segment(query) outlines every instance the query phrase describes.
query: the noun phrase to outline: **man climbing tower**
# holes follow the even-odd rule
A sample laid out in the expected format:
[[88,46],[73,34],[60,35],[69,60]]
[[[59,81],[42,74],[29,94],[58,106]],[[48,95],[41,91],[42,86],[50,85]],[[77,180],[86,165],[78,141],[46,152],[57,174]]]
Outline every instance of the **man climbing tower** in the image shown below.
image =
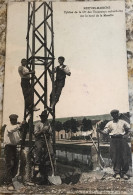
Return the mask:
[[[35,73],[35,71],[29,71],[27,67],[26,68],[27,62],[27,60],[26,59],[22,59],[21,62],[21,66],[18,67],[18,71],[21,78],[21,84],[22,90],[24,97],[25,103],[25,107],[26,111],[30,111],[32,108],[32,87],[30,81],[30,75],[32,75],[32,77]],[[33,111],[37,111],[40,110],[35,107],[33,107]]]
[[50,104],[52,110],[53,108],[59,100],[61,93],[62,89],[65,85],[66,74],[68,76],[72,75],[71,74],[71,73],[67,65],[64,65],[65,58],[63,56],[59,56],[61,57],[58,57],[59,66],[55,67],[56,79],[54,83],[55,87],[55,97],[53,99],[55,100],[52,100],[52,97],[53,91],[51,92],[50,97]]

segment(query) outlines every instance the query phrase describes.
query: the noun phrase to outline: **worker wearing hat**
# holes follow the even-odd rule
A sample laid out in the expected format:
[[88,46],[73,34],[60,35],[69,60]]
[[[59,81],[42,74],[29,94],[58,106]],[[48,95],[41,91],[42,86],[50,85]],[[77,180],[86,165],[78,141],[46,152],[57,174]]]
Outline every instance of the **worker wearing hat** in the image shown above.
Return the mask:
[[[29,76],[33,76],[35,73],[35,71],[29,71],[27,67],[26,68],[27,64],[27,60],[26,59],[22,59],[21,62],[21,66],[18,67],[18,71],[21,78],[21,86],[25,102],[25,107],[26,111],[30,111],[31,110],[33,105],[32,104],[32,87],[30,82],[30,78],[32,78]],[[33,107],[33,111],[37,111],[40,110],[35,107]]]
[[104,129],[101,133],[105,134],[109,134],[111,139],[110,140],[110,154],[113,166],[114,173],[115,173],[114,175],[116,179],[120,179],[121,177],[124,179],[128,179],[128,177],[126,174],[129,168],[129,148],[126,137],[124,136],[129,133],[130,126],[126,121],[119,119],[119,110],[115,109],[110,112],[110,113],[113,119],[113,120],[107,123]]
[[19,116],[15,114],[11,114],[9,117],[10,121],[6,126],[4,133],[4,141],[5,151],[4,149],[5,157],[6,171],[5,178],[5,182],[8,186],[8,190],[14,190],[14,187],[12,183],[12,178],[14,178],[17,173],[18,158],[17,157],[17,144],[18,144],[20,140],[20,136],[19,132],[21,129],[22,122],[21,124],[17,122],[18,117]]
[[[50,104],[52,110],[53,108],[59,100],[62,90],[65,85],[66,74],[68,76],[72,75],[71,74],[71,73],[67,65],[64,65],[65,58],[63,56],[59,56],[61,57],[58,57],[59,66],[55,67],[56,79],[54,84],[55,86],[55,98],[52,97],[53,95],[53,91],[51,92],[50,97]],[[51,99],[53,98],[53,100]]]
[[[40,121],[36,123],[34,128],[35,142],[36,151],[35,154],[35,165],[39,167],[40,172],[42,176],[42,179],[45,180],[44,183],[46,182],[48,174],[47,176],[47,174],[48,168],[46,164],[48,164],[49,158],[47,146],[45,141],[44,134],[45,134],[47,139],[49,150],[52,156],[53,154],[52,142],[51,138],[52,134],[52,130],[50,124],[48,120],[48,114],[46,109],[39,115],[41,120],[42,121]],[[45,162],[44,161],[41,165],[42,159],[43,156],[45,158],[43,159]]]

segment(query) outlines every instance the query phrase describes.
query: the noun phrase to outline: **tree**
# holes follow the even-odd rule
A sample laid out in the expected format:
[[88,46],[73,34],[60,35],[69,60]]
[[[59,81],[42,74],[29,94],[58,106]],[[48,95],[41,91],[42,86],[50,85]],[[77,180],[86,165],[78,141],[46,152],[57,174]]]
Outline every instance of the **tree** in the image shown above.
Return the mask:
[[78,127],[77,129],[78,124],[76,120],[77,119],[72,118],[71,119],[64,122],[63,125],[64,128],[67,133],[70,131],[71,133],[71,138],[72,136],[72,131],[74,134],[77,130],[78,132]]
[[63,126],[61,122],[59,121],[55,121],[55,131],[57,131],[58,133],[58,139],[59,141],[59,131],[63,129]]
[[70,120],[68,120],[63,123],[63,127],[66,133],[67,131],[67,134],[70,130],[70,125],[71,127],[70,122]]
[[90,119],[83,118],[82,123],[82,131],[87,131],[92,129],[92,124]]
[[[102,132],[104,129],[104,128],[109,121],[108,120],[104,120],[104,121],[100,123],[99,128]],[[108,142],[109,140],[109,135],[103,134],[102,135],[102,140]]]
[[77,119],[76,121],[77,125],[77,128],[80,127],[80,123]]
[[78,131],[77,127],[77,123],[76,119],[72,118],[71,118],[70,122],[70,126],[71,132],[76,133]]
[[105,121],[102,121],[99,125],[100,130],[104,130],[105,125],[108,123],[108,120],[103,120]]

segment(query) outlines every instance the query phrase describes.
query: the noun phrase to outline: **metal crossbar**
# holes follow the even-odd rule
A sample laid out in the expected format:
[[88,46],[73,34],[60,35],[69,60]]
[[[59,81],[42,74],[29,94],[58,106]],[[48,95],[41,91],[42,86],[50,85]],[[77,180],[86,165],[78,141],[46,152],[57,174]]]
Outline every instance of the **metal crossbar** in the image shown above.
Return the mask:
[[[52,2],[45,2],[41,3],[35,2],[28,2],[28,22],[26,39],[27,41],[27,61],[28,63],[27,68],[31,71],[35,71],[36,73],[36,68],[37,66],[41,66],[41,70],[42,70],[41,74],[37,77],[37,73],[35,76],[31,77],[32,93],[32,107],[36,106],[40,103],[43,107],[44,109],[47,108],[48,112],[51,116],[53,120],[53,125],[55,120],[55,107],[52,112],[48,100],[48,96],[51,94],[48,94],[48,82],[48,77],[50,78],[49,81],[52,85],[52,99],[54,100],[55,95],[54,94],[54,58],[55,60],[54,53],[54,42],[53,21],[53,13]],[[25,110],[24,115],[25,120],[29,118],[29,150],[31,149],[32,145],[32,134],[34,130],[34,124],[33,126],[34,118],[34,113],[32,109],[27,113]],[[53,126],[53,145],[55,149],[55,136],[54,125]],[[36,17],[38,14],[40,18],[40,23],[37,22]],[[38,90],[38,86],[42,89],[41,95]],[[31,171],[29,169],[29,179],[30,177],[30,173]],[[28,163],[30,164],[30,157]],[[35,102],[35,98],[37,99]]]

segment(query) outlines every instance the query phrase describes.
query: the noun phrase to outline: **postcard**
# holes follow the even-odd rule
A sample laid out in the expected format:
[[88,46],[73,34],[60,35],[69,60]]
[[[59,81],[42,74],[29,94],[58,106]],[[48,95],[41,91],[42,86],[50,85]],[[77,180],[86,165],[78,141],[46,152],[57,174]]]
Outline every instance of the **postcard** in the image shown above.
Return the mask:
[[[5,67],[4,95],[3,110],[3,140],[1,153],[5,170],[6,179],[1,175],[1,186],[7,187],[8,191],[15,190],[19,193],[59,193],[59,189],[62,193],[75,193],[85,194],[102,192],[125,192],[125,190],[131,191],[130,185],[132,178],[131,133],[127,65],[126,25],[125,10],[125,2],[123,1],[93,1],[71,2],[9,2],[7,8],[6,62]],[[119,184],[123,181],[123,185]]]

